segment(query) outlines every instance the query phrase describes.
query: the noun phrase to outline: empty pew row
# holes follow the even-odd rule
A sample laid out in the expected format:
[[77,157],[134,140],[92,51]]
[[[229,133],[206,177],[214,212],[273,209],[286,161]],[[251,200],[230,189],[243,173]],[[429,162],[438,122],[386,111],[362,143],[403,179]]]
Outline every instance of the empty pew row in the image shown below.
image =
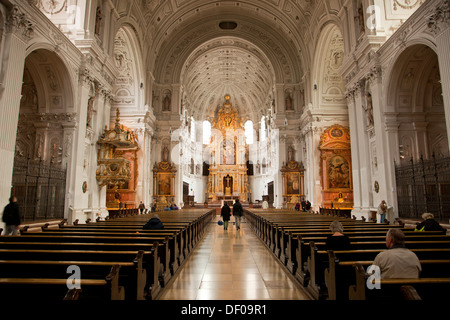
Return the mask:
[[101,276],[97,279],[81,279],[78,284],[80,287],[68,288],[67,278],[38,278],[35,276],[28,278],[19,277],[15,278],[10,278],[4,277],[0,278],[0,285],[2,289],[0,292],[0,296],[5,302],[9,299],[17,299],[33,301],[44,299],[48,302],[49,298],[67,300],[82,300],[89,297],[99,300],[124,300],[124,290],[119,284],[119,275],[120,265],[114,265],[106,276]]
[[[376,254],[386,249],[385,237],[389,228],[401,228],[407,238],[407,247],[419,252],[422,250],[430,250],[426,253],[420,252],[423,258],[425,254],[427,269],[430,269],[430,259],[439,260],[438,264],[445,265],[446,252],[450,249],[450,238],[441,232],[416,232],[401,225],[391,225],[360,221],[343,217],[333,217],[322,215],[303,214],[288,212],[281,210],[247,210],[245,213],[251,227],[277,259],[285,265],[288,271],[295,275],[298,280],[315,299],[349,299],[348,290],[349,285],[355,285],[354,281],[350,284],[342,286],[338,279],[355,279],[355,271],[348,267],[350,274],[343,275],[334,273],[334,260],[331,261],[326,248],[326,237],[331,234],[329,227],[331,222],[337,219],[344,225],[344,232],[350,238],[352,250],[359,253],[372,252],[372,261]],[[412,296],[419,296],[412,286],[405,286],[402,290]],[[346,264],[346,257],[339,253],[339,261]],[[349,262],[351,266],[359,260],[354,260]]]
[[[115,265],[117,270],[121,270],[117,286],[112,297],[116,299],[125,297],[129,299],[155,299],[165,285],[189,252],[182,248],[194,246],[195,242],[185,246],[184,239],[177,236],[190,225],[189,221],[200,221],[195,229],[197,234],[191,238],[195,240],[204,233],[203,229],[212,218],[212,211],[204,211],[192,213],[187,217],[178,217],[180,221],[187,222],[167,230],[143,230],[142,226],[149,218],[143,220],[128,230],[120,230],[120,223],[116,224],[117,228],[95,230],[95,228],[87,230],[82,225],[74,226],[61,226],[57,229],[49,229],[43,228],[42,232],[24,232],[19,236],[0,237],[0,247],[2,259],[0,267],[11,272],[8,277],[2,276],[0,283],[0,289],[13,287],[18,288],[26,287],[26,278],[18,276],[14,277],[13,270],[19,270],[21,265],[25,265],[27,260],[33,265],[46,267],[35,268],[34,277],[43,279],[40,283],[48,289],[58,287],[49,285],[55,283],[62,284],[64,279],[52,279],[39,276],[39,270],[53,268],[57,266],[63,270],[69,263],[78,264],[81,269],[83,283],[87,286],[86,281],[94,265],[105,267]],[[66,293],[66,297],[85,299],[90,291],[70,290]],[[105,281],[107,274],[97,282]],[[38,288],[37,284],[32,287],[30,278],[30,288]],[[135,258],[139,252],[142,259]],[[123,222],[132,224],[130,219]],[[118,223],[121,218],[113,220]],[[116,282],[107,281],[108,284]],[[134,218],[127,217],[123,220]],[[27,273],[18,273],[23,275]]]

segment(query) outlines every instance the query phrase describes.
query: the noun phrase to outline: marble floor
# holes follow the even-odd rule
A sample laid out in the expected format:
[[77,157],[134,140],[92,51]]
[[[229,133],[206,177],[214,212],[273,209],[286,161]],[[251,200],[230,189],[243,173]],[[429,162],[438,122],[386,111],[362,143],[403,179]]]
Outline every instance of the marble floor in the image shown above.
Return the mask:
[[248,226],[244,218],[240,230],[236,230],[233,217],[227,231],[217,224],[217,216],[215,221],[211,224],[210,228],[186,261],[172,279],[159,298],[159,300],[310,300],[304,290],[285,270],[275,259],[264,245]]

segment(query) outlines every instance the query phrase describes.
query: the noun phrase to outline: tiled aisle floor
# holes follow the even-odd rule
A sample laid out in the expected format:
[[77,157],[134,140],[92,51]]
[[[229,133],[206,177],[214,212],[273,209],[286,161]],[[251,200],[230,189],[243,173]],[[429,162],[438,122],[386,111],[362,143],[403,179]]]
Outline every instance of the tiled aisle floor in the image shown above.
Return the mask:
[[160,300],[262,300],[266,299],[279,300],[305,300],[309,299],[300,286],[292,280],[283,268],[275,259],[263,244],[249,228],[244,218],[240,231],[236,229],[231,220],[227,232],[216,223],[211,224],[210,229],[191,254],[188,259],[161,295]]

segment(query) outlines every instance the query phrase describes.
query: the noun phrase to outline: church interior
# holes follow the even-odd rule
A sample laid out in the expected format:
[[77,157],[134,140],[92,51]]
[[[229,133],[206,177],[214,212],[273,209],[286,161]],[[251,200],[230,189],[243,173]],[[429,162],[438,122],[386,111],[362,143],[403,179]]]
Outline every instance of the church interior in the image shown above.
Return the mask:
[[[305,258],[311,249],[321,259],[322,248],[302,248],[301,236],[285,230],[316,225],[327,229],[332,219],[342,219],[345,229],[353,231],[360,223],[375,229],[388,226],[412,228],[430,211],[443,227],[450,229],[450,0],[0,0],[0,209],[8,205],[10,197],[16,196],[21,216],[20,237],[39,242],[36,234],[26,235],[28,229],[68,229],[83,242],[94,234],[89,226],[98,225],[102,232],[142,233],[138,226],[157,213],[167,227],[180,230],[170,250],[167,235],[159,234],[150,250],[144,249],[144,262],[154,282],[142,291],[138,280],[137,299],[221,300],[222,299],[320,300],[337,299],[337,281],[332,287],[322,271],[311,277],[312,269],[303,270],[299,256]],[[234,215],[227,233],[217,223],[224,204],[240,203],[244,212],[242,231],[236,228],[239,222]],[[0,251],[18,261],[19,255],[7,251],[27,248],[23,244],[14,248],[9,236],[0,235]],[[149,267],[146,252],[151,251],[156,262]],[[383,200],[388,204],[384,214],[379,214],[379,205]],[[438,273],[450,287],[450,273]],[[116,299],[124,298],[119,289],[111,295]],[[206,275],[216,276],[215,281],[207,281]],[[445,245],[439,258],[446,259]],[[10,285],[0,278],[0,287]],[[361,290],[349,296],[361,297]],[[439,241],[449,241],[443,234]],[[387,229],[378,229],[385,236]],[[139,212],[141,202],[145,211]]]

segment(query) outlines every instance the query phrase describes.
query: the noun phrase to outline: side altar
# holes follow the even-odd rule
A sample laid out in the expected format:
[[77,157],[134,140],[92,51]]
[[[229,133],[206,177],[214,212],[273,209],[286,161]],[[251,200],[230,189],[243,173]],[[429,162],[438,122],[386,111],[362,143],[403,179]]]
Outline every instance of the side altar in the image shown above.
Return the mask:
[[244,120],[238,117],[238,111],[236,107],[232,106],[229,95],[227,94],[225,103],[221,106],[218,109],[216,118],[212,120],[212,131],[211,140],[209,145],[210,159],[208,186],[208,199],[213,202],[223,200],[230,200],[238,198],[242,200],[246,200],[248,196],[248,180],[246,160],[248,156],[248,147],[246,144],[245,133],[243,124]]

